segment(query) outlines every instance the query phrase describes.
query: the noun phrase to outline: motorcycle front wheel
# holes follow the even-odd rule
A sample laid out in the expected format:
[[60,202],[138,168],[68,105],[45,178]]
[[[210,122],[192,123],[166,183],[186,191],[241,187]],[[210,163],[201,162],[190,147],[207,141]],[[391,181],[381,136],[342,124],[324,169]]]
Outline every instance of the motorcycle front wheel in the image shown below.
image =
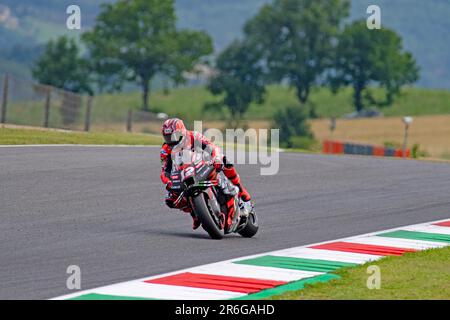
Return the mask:
[[215,222],[206,204],[205,198],[203,193],[201,193],[196,196],[192,198],[195,213],[200,221],[204,230],[207,232],[212,239],[223,239],[223,234],[219,227]]
[[238,232],[242,237],[249,238],[253,237],[258,231],[259,227],[258,220],[255,212],[253,211],[248,215],[248,220],[246,225],[242,230]]

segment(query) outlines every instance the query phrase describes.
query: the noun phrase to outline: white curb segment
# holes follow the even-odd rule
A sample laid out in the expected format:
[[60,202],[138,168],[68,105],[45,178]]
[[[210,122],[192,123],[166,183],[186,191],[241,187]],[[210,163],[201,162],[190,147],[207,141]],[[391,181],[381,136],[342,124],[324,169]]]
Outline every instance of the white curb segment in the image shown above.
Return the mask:
[[246,296],[244,293],[198,288],[174,285],[152,284],[143,281],[179,274],[186,272],[222,276],[240,277],[252,279],[269,280],[284,282],[289,282],[316,276],[325,273],[271,267],[236,264],[232,262],[269,255],[351,263],[360,264],[380,259],[384,256],[321,249],[307,248],[310,247],[338,241],[409,249],[422,250],[449,246],[450,242],[427,241],[377,236],[377,234],[399,230],[405,230],[450,235],[450,227],[440,227],[432,224],[450,220],[448,218],[442,220],[384,230],[356,236],[297,247],[258,254],[195,267],[168,273],[83,291],[57,297],[52,299],[59,300],[74,298],[91,293],[123,297],[188,300],[217,299],[228,299]]
[[371,236],[367,237],[357,237],[346,240],[346,242],[359,243],[364,244],[385,246],[402,248],[420,250],[424,250],[433,248],[437,248],[445,246],[445,244],[441,242],[432,242],[428,241],[404,239],[383,237],[375,236]]

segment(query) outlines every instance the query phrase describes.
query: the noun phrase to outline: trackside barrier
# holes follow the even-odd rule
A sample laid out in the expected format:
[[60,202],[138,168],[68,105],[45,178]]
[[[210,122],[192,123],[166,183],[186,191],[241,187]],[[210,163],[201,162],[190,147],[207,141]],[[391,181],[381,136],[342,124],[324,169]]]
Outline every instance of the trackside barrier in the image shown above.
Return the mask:
[[[373,156],[396,157],[403,157],[403,150],[394,148],[360,144],[341,142],[337,141],[325,140],[323,143],[323,153],[328,154],[349,154],[364,155]],[[406,151],[406,157],[410,157],[410,151],[408,148]]]

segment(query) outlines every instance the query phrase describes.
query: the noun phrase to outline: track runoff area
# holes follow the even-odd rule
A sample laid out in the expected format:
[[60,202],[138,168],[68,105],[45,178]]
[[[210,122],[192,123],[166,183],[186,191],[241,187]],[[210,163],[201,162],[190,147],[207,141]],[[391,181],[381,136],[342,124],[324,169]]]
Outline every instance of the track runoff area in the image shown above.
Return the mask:
[[[202,300],[252,300],[269,298],[289,291],[300,290],[307,284],[330,281],[339,277],[332,272],[340,268],[350,267],[381,259],[387,256],[400,256],[406,253],[442,247],[450,245],[450,218],[448,219],[412,225],[320,243],[263,253],[195,267],[178,271],[96,288],[54,298],[56,300]],[[180,309],[179,312],[186,315],[187,309]],[[224,310],[217,309],[213,312],[228,312]],[[266,309],[262,311],[270,314],[270,310]]]

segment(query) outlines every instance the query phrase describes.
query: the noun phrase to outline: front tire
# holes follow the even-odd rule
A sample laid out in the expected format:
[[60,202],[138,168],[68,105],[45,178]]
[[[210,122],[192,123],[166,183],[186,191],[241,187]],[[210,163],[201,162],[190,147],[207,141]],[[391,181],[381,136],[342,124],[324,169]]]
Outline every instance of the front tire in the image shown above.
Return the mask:
[[213,219],[206,204],[204,194],[200,193],[199,195],[195,196],[192,200],[194,205],[194,209],[196,214],[202,225],[202,227],[209,235],[212,239],[216,239],[218,240],[223,238],[222,232],[216,224]]
[[248,220],[246,225],[241,231],[237,232],[242,236],[246,238],[250,238],[254,236],[258,231],[259,228],[258,221],[257,217],[255,212],[251,212],[248,217]]

